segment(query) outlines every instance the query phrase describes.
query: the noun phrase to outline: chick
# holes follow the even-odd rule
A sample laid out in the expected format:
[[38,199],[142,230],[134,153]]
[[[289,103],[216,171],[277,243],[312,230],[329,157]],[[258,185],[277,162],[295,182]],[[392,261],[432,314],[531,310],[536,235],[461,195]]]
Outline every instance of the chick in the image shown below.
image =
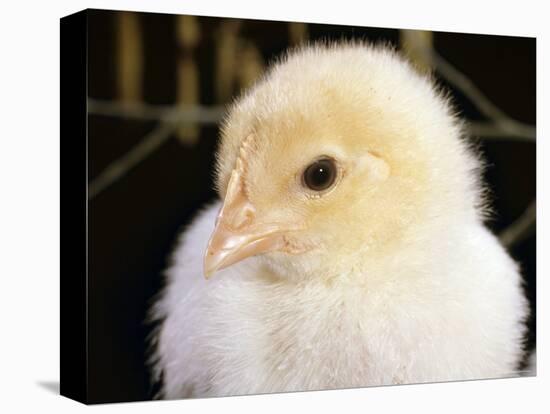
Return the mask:
[[216,167],[216,182],[221,201],[207,207],[182,234],[166,274],[166,286],[150,315],[161,322],[152,341],[155,349],[152,361],[155,373],[163,376],[162,398],[221,396],[514,376],[521,356],[527,305],[521,289],[518,267],[484,225],[484,206],[479,161],[465,140],[463,128],[448,100],[429,79],[418,74],[392,50],[359,43],[306,46],[287,55],[231,107],[223,125]]

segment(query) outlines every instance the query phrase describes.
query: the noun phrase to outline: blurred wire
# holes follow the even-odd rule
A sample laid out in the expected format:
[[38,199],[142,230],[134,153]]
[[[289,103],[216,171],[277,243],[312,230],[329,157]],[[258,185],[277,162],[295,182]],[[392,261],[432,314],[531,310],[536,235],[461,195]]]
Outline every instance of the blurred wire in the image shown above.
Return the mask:
[[134,147],[123,156],[110,164],[88,185],[88,199],[90,200],[126,174],[170,138],[179,126],[186,123],[209,124],[218,124],[223,117],[224,107],[220,106],[208,107],[195,105],[180,107],[172,106],[150,105],[142,103],[126,103],[88,99],[88,113],[91,114],[149,121],[153,120],[160,122],[156,128],[148,134]]
[[503,231],[500,233],[499,237],[501,241],[506,247],[511,248],[525,240],[528,237],[535,231],[536,213],[536,200],[533,200],[524,211],[519,218]]
[[484,137],[488,134],[492,137],[499,136],[504,137],[508,137],[533,141],[536,139],[536,129],[534,126],[520,122],[511,118],[490,101],[473,82],[464,74],[448,62],[432,48],[427,53],[430,55],[436,71],[452,85],[465,94],[480,111],[482,113],[492,121],[492,124],[485,125],[477,130],[477,134]]
[[91,200],[101,192],[126,174],[134,167],[146,158],[166,141],[167,141],[174,132],[179,124],[176,119],[170,120],[167,119],[162,122],[152,131],[148,134],[135,146],[124,155],[107,166],[88,186],[88,199]]
[[225,109],[223,105],[215,106],[205,106],[195,105],[187,106],[161,105],[151,105],[139,102],[125,103],[117,101],[112,101],[100,100],[89,98],[87,102],[89,114],[117,117],[131,119],[155,121],[163,121],[169,118],[176,116],[180,123],[184,123],[189,122],[203,124],[218,124],[223,117]]
[[535,141],[534,135],[519,134],[517,130],[504,129],[493,122],[479,122],[471,121],[466,124],[469,135],[475,137],[479,137],[485,140],[505,140],[509,139],[531,143]]

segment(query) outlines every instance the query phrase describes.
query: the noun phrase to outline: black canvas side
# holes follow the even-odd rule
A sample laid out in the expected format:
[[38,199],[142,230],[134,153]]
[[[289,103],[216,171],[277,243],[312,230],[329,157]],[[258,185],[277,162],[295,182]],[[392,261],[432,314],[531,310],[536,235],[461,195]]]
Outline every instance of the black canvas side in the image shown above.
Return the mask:
[[83,403],[88,402],[87,381],[87,190],[87,111],[86,107],[87,91],[87,10],[62,18],[60,22],[60,146],[60,223],[61,255],[60,306],[60,394]]

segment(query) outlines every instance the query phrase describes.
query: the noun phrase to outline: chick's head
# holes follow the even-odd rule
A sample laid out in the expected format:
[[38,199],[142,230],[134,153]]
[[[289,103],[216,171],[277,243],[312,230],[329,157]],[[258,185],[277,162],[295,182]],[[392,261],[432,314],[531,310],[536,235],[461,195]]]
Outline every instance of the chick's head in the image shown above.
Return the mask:
[[445,98],[435,89],[431,80],[416,73],[409,64],[389,49],[361,44],[336,44],[303,48],[286,56],[232,106],[222,128],[222,137],[217,156],[217,187],[223,203],[205,258],[205,274],[209,274],[251,256],[259,256],[278,273],[304,275],[349,273],[373,259],[391,255],[407,244],[420,243],[423,238],[459,219],[478,220],[479,190],[476,171],[478,162],[462,139],[461,128]]

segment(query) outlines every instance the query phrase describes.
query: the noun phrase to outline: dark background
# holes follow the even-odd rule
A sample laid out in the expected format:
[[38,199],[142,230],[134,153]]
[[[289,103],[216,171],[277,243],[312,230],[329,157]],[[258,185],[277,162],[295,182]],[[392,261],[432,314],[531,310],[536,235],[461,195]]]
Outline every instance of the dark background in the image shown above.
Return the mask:
[[[126,174],[89,201],[89,360],[89,401],[108,402],[150,399],[154,390],[146,365],[146,337],[151,328],[143,322],[152,297],[162,285],[161,274],[180,227],[189,222],[197,208],[215,196],[212,187],[213,152],[217,144],[218,130],[214,124],[200,127],[199,138],[194,145],[185,145],[173,136]],[[438,53],[464,73],[499,107],[512,118],[534,125],[536,93],[535,76],[536,46],[535,39],[437,32],[433,34],[433,44]],[[485,178],[492,192],[494,213],[488,224],[497,233],[514,221],[535,197],[536,172],[535,143],[508,139],[486,140],[479,136],[480,148],[487,162]],[[139,13],[142,41],[143,65],[142,101],[149,104],[172,105],[176,103],[177,63],[183,54],[176,38],[176,16],[159,14]],[[132,119],[118,116],[89,113],[88,117],[89,183],[93,182],[108,165],[126,153],[154,129],[159,121]],[[118,12],[93,10],[88,13],[89,24],[88,45],[89,60],[88,93],[89,98],[118,102],[117,48]],[[199,69],[198,102],[202,105],[227,104],[217,99],[214,84],[216,61],[215,51],[216,30],[225,19],[199,17],[200,37],[191,57]],[[288,23],[267,21],[242,20],[238,39],[253,42],[265,65],[290,45]],[[307,24],[308,40],[352,38],[385,41],[399,47],[399,30],[316,24]],[[535,231],[533,227],[530,235],[511,249],[511,253],[523,268],[528,296],[535,310]],[[455,101],[464,116],[472,121],[485,119],[462,93],[439,81],[452,90]],[[536,342],[534,313],[529,322],[528,348]],[[232,94],[237,95],[242,86],[235,83]]]

